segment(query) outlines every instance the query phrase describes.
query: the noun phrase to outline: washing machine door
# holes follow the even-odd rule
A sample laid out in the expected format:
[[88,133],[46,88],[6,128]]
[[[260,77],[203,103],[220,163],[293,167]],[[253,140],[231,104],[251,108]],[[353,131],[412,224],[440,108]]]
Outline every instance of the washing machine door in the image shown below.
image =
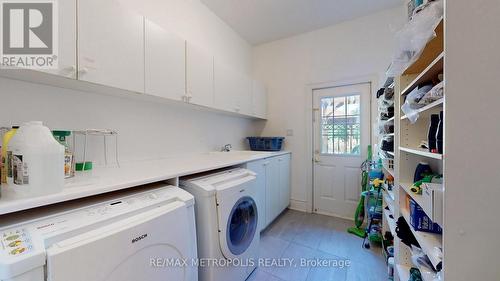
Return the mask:
[[254,240],[256,234],[258,221],[258,212],[256,203],[252,197],[247,195],[244,195],[238,199],[231,209],[228,208],[224,213],[228,214],[222,217],[220,223],[221,228],[220,235],[221,250],[226,258],[237,258],[244,253],[251,245]]
[[177,202],[153,209],[145,212],[58,242],[47,249],[47,280],[54,281],[136,281],[140,280],[157,281],[173,280],[178,281],[184,280],[186,281],[197,280],[197,268],[192,266],[191,259],[196,259],[196,251],[192,246],[196,247],[195,236],[190,233],[193,229],[189,224],[193,217],[189,213],[189,209],[182,203]]

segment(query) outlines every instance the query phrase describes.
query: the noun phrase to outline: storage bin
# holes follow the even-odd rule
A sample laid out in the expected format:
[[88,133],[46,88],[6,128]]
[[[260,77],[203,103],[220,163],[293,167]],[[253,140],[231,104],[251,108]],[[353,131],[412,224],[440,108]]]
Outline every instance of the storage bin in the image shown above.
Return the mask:
[[410,212],[410,223],[415,230],[418,231],[434,233],[440,234],[442,233],[442,229],[438,224],[433,222],[426,214],[422,208],[412,199],[410,198],[409,202]]
[[251,150],[256,151],[280,151],[282,148],[283,142],[285,138],[283,137],[248,137],[249,142]]

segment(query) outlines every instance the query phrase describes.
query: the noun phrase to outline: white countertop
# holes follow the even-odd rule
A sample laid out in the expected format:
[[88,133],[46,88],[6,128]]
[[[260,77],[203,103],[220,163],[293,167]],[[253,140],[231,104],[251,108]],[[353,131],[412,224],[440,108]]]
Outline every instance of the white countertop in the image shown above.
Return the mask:
[[122,163],[120,167],[94,167],[93,171],[80,172],[73,178],[66,180],[66,184],[62,192],[44,196],[28,198],[17,198],[14,192],[8,187],[2,187],[2,197],[0,200],[0,215],[57,203],[91,196],[138,186],[198,173],[242,164],[248,162],[290,153],[289,151],[271,152],[245,151],[233,151],[231,152],[212,152],[196,155],[190,155],[183,157],[176,157],[134,162]]

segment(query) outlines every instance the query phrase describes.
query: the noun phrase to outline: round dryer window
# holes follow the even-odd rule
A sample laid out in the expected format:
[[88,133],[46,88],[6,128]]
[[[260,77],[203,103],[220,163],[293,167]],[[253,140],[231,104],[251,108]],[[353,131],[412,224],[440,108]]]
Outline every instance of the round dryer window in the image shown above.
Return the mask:
[[226,235],[228,247],[232,254],[239,255],[245,252],[253,241],[256,232],[258,219],[256,202],[252,198],[247,196],[248,197],[243,197],[238,200],[231,211],[228,222]]

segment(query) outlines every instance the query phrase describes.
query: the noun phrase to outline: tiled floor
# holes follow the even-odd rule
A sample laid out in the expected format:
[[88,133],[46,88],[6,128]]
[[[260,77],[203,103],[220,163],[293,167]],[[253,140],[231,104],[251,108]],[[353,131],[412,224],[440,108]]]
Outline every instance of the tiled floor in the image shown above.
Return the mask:
[[[346,232],[347,228],[352,226],[354,222],[332,217],[288,210],[261,234],[260,256],[266,260],[266,266],[261,266],[249,277],[250,281],[377,281],[387,281],[386,267],[379,247],[368,250],[362,248],[362,239]],[[324,262],[324,266],[313,266],[316,261]],[[279,259],[280,265],[271,263],[274,258]],[[351,266],[342,266],[342,262],[346,265],[349,261]]]

